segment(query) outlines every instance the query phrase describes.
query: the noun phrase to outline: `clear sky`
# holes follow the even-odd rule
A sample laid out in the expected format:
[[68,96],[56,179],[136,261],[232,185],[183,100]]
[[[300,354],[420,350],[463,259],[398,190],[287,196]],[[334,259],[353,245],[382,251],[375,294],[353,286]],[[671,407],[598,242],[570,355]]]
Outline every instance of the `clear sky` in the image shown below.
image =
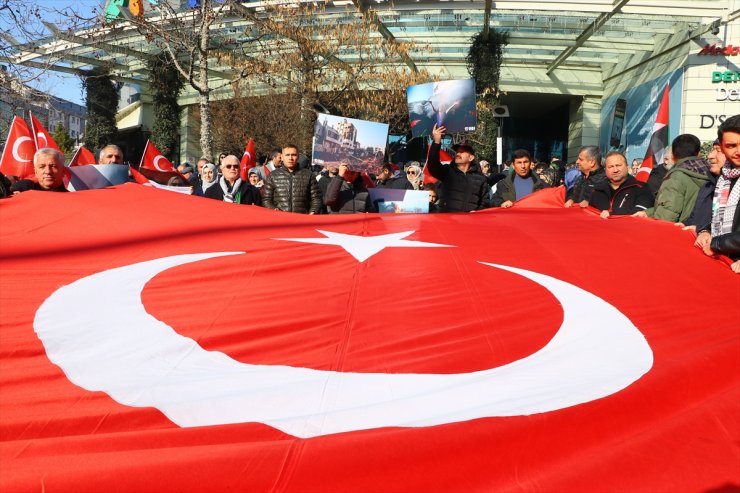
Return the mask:
[[[100,12],[107,0],[23,0],[23,4],[28,8],[38,7],[41,18],[49,22],[58,23],[60,19],[60,12],[67,9],[84,17],[92,16],[94,12]],[[80,78],[74,75],[51,71],[40,73],[39,78],[29,82],[30,85],[58,97],[80,104],[84,104],[84,96]],[[19,33],[18,26],[11,22],[10,18],[3,15],[0,19],[0,29],[9,32],[21,41],[25,41]]]

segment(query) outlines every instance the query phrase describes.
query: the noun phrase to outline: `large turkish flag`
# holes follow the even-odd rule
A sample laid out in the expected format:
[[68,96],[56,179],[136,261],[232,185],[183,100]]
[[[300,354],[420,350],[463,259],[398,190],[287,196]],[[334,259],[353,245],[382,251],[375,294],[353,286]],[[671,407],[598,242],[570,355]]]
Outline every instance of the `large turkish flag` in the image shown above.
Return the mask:
[[446,215],[379,214],[304,216],[174,194],[131,183],[107,189],[65,194],[26,192],[0,202],[0,491],[420,491],[721,491],[738,487],[740,455],[740,279],[722,262],[703,256],[686,233],[668,223],[631,217],[603,220],[590,210],[564,209],[553,191],[538,193],[508,209]]

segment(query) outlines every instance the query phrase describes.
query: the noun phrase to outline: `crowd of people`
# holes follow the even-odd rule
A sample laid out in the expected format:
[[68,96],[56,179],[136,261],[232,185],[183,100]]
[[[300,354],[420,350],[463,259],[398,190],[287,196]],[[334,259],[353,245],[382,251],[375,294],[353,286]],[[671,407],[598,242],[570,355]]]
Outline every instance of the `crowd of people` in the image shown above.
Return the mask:
[[[736,211],[740,192],[740,115],[735,115],[722,122],[712,149],[706,157],[700,156],[701,143],[695,135],[683,134],[674,139],[660,164],[654,167],[645,183],[634,178],[642,164],[635,159],[630,167],[624,154],[614,150],[603,157],[598,146],[585,146],[580,149],[575,163],[567,165],[555,156],[550,163],[536,162],[526,149],[515,150],[510,164],[496,173],[486,160],[477,161],[474,146],[467,141],[454,145],[454,161],[444,165],[440,160],[441,143],[447,129],[434,125],[426,168],[414,160],[402,166],[386,162],[376,177],[351,170],[347,164],[314,170],[295,144],[272,150],[269,159],[248,170],[248,180],[240,178],[240,159],[234,155],[220,154],[217,165],[200,158],[195,167],[184,162],[167,185],[191,186],[194,195],[226,202],[255,205],[282,211],[307,214],[376,212],[367,187],[427,191],[430,212],[470,212],[492,207],[511,208],[521,199],[543,188],[564,186],[566,190],[564,207],[594,207],[603,219],[627,215],[668,221],[696,233],[695,245],[709,256],[721,254],[733,259],[732,270],[740,274],[740,214]],[[64,192],[64,156],[55,149],[43,148],[34,155],[35,180],[10,180],[0,174],[0,197],[29,190]],[[101,149],[99,160],[101,164],[123,163],[123,151],[114,144]],[[424,172],[435,178],[436,183],[425,183]]]

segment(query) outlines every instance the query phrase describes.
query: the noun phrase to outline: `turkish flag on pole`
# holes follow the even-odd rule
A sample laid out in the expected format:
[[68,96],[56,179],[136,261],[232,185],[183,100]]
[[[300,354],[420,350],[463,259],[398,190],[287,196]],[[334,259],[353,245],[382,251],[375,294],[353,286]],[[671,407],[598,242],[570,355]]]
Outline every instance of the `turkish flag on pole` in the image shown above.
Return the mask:
[[62,152],[50,134],[34,116],[29,112],[34,139],[37,150],[43,148],[52,148]]
[[[148,178],[155,181],[165,182],[174,176],[180,177],[187,185],[188,179],[180,173],[172,163],[166,158],[162,154],[149,139],[146,144],[138,170]],[[151,173],[147,172],[148,169]]]
[[641,182],[646,183],[653,168],[662,162],[664,155],[669,144],[669,86],[666,85],[659,107],[650,141],[643,162],[636,175],[636,179]]
[[177,171],[174,165],[166,158],[162,154],[150,140],[147,140],[140,164],[140,168],[142,168],[164,172],[170,172]]
[[98,163],[93,153],[84,146],[80,146],[75,153],[70,161],[69,166],[70,167],[85,165],[93,165]]
[[34,138],[28,126],[22,118],[14,115],[2,155],[0,159],[0,170],[4,175],[35,179],[33,164],[33,157],[36,150]]
[[[0,234],[0,491],[64,491],[499,492],[701,492],[729,490],[740,483],[740,332],[739,275],[693,246],[693,235],[665,222],[630,217],[602,220],[593,210],[562,208],[562,188],[533,193],[512,207],[465,214],[413,214],[299,215],[167,193],[133,183],[112,188],[61,194],[26,192],[0,203]],[[635,286],[649,286],[655,293],[692,293],[661,298],[659,309],[635,296]],[[285,293],[296,291],[296,280],[305,280],[296,302],[286,302]],[[630,259],[615,258],[614,251],[640,251]],[[403,303],[387,302],[394,293],[403,293]],[[181,303],[195,294],[208,302]],[[588,269],[582,269],[584,248],[589,251]],[[706,299],[725,299],[707,310]],[[496,304],[480,303],[496,292]]]
[[246,181],[248,178],[248,170],[256,166],[256,158],[254,144],[253,139],[250,138],[245,148],[245,150],[240,162],[240,176],[242,180]]

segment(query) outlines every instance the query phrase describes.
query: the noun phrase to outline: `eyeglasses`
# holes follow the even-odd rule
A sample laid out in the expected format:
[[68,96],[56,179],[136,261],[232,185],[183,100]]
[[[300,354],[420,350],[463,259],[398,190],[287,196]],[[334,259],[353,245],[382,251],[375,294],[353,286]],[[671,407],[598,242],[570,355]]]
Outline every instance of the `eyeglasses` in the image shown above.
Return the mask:
[[239,165],[223,165],[224,168],[229,169],[238,169],[239,167]]
[[410,175],[415,175],[418,173],[414,170],[410,170],[405,172],[407,173],[405,174]]

